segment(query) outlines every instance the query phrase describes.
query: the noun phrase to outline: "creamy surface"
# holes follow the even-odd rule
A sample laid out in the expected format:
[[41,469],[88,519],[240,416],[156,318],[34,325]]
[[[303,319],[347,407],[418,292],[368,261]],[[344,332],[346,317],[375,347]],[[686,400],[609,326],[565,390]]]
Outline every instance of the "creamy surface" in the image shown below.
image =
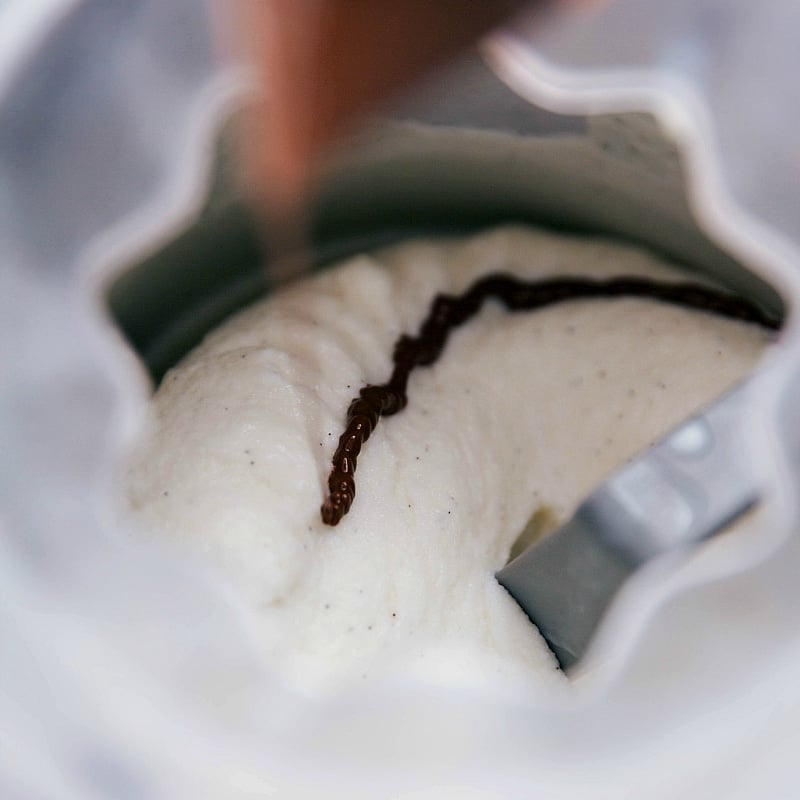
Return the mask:
[[465,239],[411,242],[352,260],[273,295],[229,320],[166,376],[152,403],[153,427],[131,470],[129,492],[132,514],[143,530],[197,547],[224,572],[253,609],[268,660],[298,686],[312,688],[409,670],[489,682],[522,677],[542,684],[563,679],[537,631],[493,576],[532,517],[550,527],[566,520],[583,497],[613,469],[752,370],[769,336],[754,326],[645,300],[578,300],[532,313],[509,314],[490,301],[475,320],[453,333],[440,361],[411,375],[407,409],[381,421],[359,457],[355,505],[336,529],[322,525],[319,513],[328,471],[349,402],[365,383],[382,383],[390,373],[393,343],[402,332],[415,332],[436,292],[460,293],[484,273],[502,271],[528,278],[573,274],[600,276],[633,274],[678,281],[682,276],[642,249],[604,240],[572,237],[510,226]]

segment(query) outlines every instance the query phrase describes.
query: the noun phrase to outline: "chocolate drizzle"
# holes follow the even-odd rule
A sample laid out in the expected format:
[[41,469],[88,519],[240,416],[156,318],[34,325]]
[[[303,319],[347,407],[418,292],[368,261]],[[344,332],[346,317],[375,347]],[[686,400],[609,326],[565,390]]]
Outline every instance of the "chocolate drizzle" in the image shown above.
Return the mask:
[[324,524],[335,526],[349,510],[355,497],[354,475],[359,454],[381,417],[395,414],[407,406],[407,381],[413,368],[432,365],[441,354],[451,331],[471,319],[489,297],[498,300],[510,311],[529,311],[571,300],[591,298],[647,298],[757,324],[769,329],[776,329],[781,325],[749,301],[719,292],[704,286],[690,283],[668,284],[637,277],[618,277],[602,280],[578,277],[559,278],[529,282],[504,274],[492,274],[478,280],[461,296],[436,295],[417,336],[402,335],[395,344],[393,358],[394,367],[389,381],[385,384],[364,386],[348,408],[346,425],[332,460],[332,469],[328,481],[329,494],[320,509]]

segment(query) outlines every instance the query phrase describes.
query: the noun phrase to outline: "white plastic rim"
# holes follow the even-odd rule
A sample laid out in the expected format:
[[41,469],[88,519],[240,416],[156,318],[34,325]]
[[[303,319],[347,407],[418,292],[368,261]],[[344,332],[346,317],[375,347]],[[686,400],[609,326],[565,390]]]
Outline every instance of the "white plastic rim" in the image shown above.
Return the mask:
[[[85,562],[70,565],[46,593],[38,582],[27,583],[14,558],[2,558],[4,612],[0,617],[7,649],[0,701],[8,727],[0,727],[0,740],[13,746],[14,757],[0,774],[0,789],[59,792],[60,796],[201,797],[319,796],[376,797],[528,797],[534,794],[555,798],[699,795],[755,797],[786,785],[795,769],[786,734],[800,718],[800,645],[792,610],[800,548],[787,535],[794,512],[794,494],[774,444],[779,435],[769,408],[788,379],[780,362],[794,355],[796,324],[793,317],[758,413],[762,459],[776,486],[763,520],[770,537],[748,554],[749,570],[737,555],[723,565],[705,563],[649,600],[658,622],[644,630],[640,608],[620,636],[630,643],[624,655],[598,654],[598,671],[583,682],[584,691],[543,698],[509,686],[492,697],[459,687],[445,689],[409,679],[321,700],[295,697],[271,680],[230,597],[219,583],[167,549],[132,545],[121,552],[118,541],[99,535]],[[83,286],[96,291],[104,267],[186,223],[202,204],[211,140],[231,104],[237,80],[210,71],[193,89],[185,113],[182,158],[173,160],[158,193],[94,239],[81,255]],[[703,218],[745,263],[758,265],[791,298],[798,288],[788,269],[794,250],[726,203],[713,180],[713,166],[699,167],[704,186],[693,185],[696,204],[709,203]],[[106,374],[117,393],[113,421],[128,435],[136,429],[143,395],[141,378],[101,313],[88,312],[86,295],[79,302],[92,352],[85,355]],[[707,159],[696,106],[674,99],[662,88],[607,96],[609,110],[670,108],[666,125],[680,128],[689,159]],[[510,83],[544,106],[555,90],[507,39],[498,39],[488,47],[493,63]],[[597,111],[562,92],[562,110]],[[739,628],[731,628],[729,608],[745,599]],[[34,285],[32,299],[51,300],[46,286]],[[763,757],[757,765],[743,756],[750,752]],[[781,544],[779,558],[768,555]]]

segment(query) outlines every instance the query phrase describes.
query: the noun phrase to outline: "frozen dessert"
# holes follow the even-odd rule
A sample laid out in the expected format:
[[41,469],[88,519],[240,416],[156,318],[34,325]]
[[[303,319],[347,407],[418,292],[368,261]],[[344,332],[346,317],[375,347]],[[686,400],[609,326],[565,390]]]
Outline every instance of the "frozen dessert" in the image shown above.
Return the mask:
[[688,280],[674,266],[631,244],[507,226],[466,239],[413,241],[355,258],[287,287],[231,318],[166,375],[152,402],[150,431],[130,470],[130,509],[142,532],[185,542],[218,566],[251,606],[267,656],[288,680],[308,689],[405,670],[436,672],[446,662],[448,675],[488,682],[522,678],[542,684],[563,679],[537,631],[494,578],[520,536],[538,535],[568,518],[580,500],[614,468],[753,370],[771,335],[764,327],[662,302],[630,297],[572,300],[530,312],[510,313],[489,299],[469,322],[452,331],[438,361],[410,373],[403,412],[382,419],[358,457],[357,498],[336,528],[323,524],[320,514],[332,461],[351,401],[365,385],[385,383],[392,371],[393,348],[400,335],[417,332],[436,293],[460,295],[482,276],[500,272],[526,280],[572,275],[601,279],[623,275],[673,282]]

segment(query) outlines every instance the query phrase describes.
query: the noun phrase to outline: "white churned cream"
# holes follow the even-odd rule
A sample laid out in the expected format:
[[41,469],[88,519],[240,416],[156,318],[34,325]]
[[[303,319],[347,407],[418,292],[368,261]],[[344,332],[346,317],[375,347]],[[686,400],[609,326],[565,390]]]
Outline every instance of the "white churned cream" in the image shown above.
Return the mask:
[[335,529],[322,525],[319,512],[331,459],[351,400],[365,383],[383,383],[390,373],[393,343],[402,332],[415,333],[436,292],[460,293],[482,274],[502,270],[528,279],[569,274],[604,276],[631,274],[681,280],[669,266],[636,246],[507,226],[464,240],[415,241],[357,258],[282,290],[233,317],[167,375],[152,402],[153,428],[131,471],[130,496],[134,517],[142,528],[200,549],[230,577],[254,610],[268,658],[298,686],[315,687],[403,670],[425,670],[447,652],[449,666],[473,680],[494,681],[525,676],[540,683],[561,680],[548,649],[520,609],[492,577],[533,514],[561,523],[610,471],[754,368],[768,335],[754,326],[645,300],[580,300],[535,312],[511,314],[489,301],[479,316],[454,333],[438,363],[412,373],[406,410],[381,422],[359,457],[354,508]]

